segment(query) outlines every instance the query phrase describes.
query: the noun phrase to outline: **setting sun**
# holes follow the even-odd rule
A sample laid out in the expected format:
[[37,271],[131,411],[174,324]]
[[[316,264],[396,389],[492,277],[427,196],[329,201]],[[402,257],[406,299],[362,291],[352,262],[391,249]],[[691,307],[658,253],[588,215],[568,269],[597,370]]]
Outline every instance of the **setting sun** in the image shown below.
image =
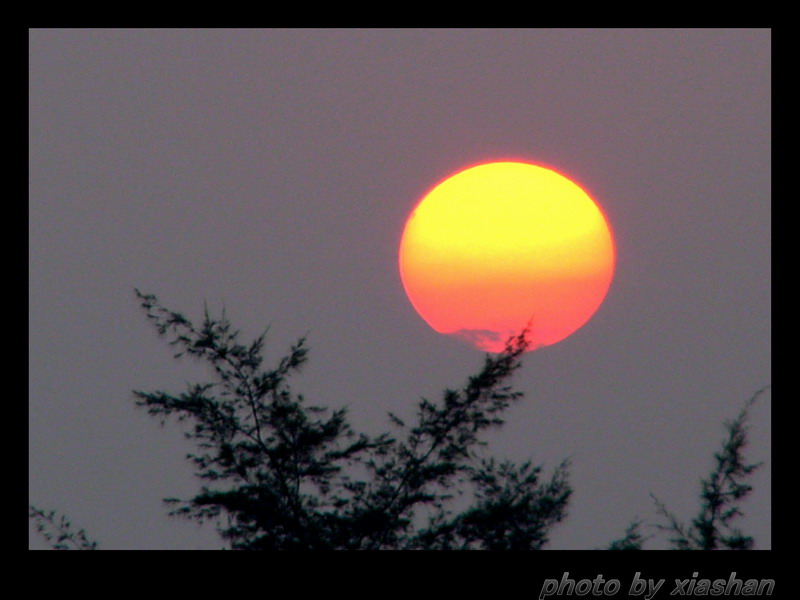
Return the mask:
[[613,239],[605,217],[591,197],[576,184],[549,168],[518,162],[495,162],[468,168],[439,183],[419,202],[407,220],[400,245],[399,266],[404,289],[417,312],[437,332],[462,337],[483,351],[500,352],[506,340],[530,323],[531,350],[561,341],[586,323],[602,303],[614,274],[615,254]]

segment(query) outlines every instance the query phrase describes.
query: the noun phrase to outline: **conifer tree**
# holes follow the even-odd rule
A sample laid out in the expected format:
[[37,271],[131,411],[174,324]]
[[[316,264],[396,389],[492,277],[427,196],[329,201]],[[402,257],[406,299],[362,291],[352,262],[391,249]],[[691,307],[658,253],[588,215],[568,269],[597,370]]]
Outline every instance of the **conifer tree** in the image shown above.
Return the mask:
[[[674,550],[745,550],[754,548],[754,539],[733,524],[735,520],[744,515],[740,504],[752,490],[752,486],[744,481],[763,463],[750,463],[744,459],[743,452],[748,442],[748,425],[749,411],[758,399],[770,386],[764,386],[749,399],[736,418],[725,423],[727,434],[719,451],[714,454],[714,467],[711,473],[701,481],[700,506],[697,516],[693,518],[688,526],[677,518],[655,495],[651,493],[658,514],[666,523],[655,523],[656,530],[670,534],[669,542]],[[644,540],[640,531],[642,520],[631,524],[622,538],[613,542],[608,549],[641,550]]]
[[[188,385],[182,393],[134,391],[136,404],[163,423],[172,417],[186,426],[185,435],[196,443],[196,451],[188,456],[204,484],[194,498],[165,498],[171,514],[201,522],[214,521],[226,546],[235,549],[489,549],[493,550],[542,549],[547,543],[550,529],[564,518],[571,493],[566,460],[544,481],[541,467],[528,462],[518,465],[484,456],[483,431],[503,425],[502,413],[523,396],[508,383],[528,345],[525,331],[509,340],[503,353],[485,356],[483,368],[459,389],[446,389],[438,402],[421,399],[411,426],[389,412],[392,432],[374,436],[353,432],[345,411],[309,405],[289,387],[289,381],[307,362],[306,340],[302,337],[276,365],[266,366],[262,355],[265,333],[245,346],[223,312],[217,320],[206,309],[201,326],[162,306],[155,296],[135,291],[139,302],[160,335],[168,338],[177,358],[186,355],[209,364],[212,380]],[[657,530],[669,533],[673,549],[751,549],[755,542],[732,523],[742,515],[740,504],[753,488],[744,481],[761,465],[744,461],[749,411],[766,387],[753,396],[735,419],[726,423],[727,434],[710,475],[702,481],[700,512],[686,527],[653,495],[659,516],[667,522],[654,525]],[[66,517],[30,505],[29,516],[53,549],[97,550],[98,544],[82,529],[75,532]],[[641,533],[642,520],[637,520],[607,549],[640,550],[647,539]],[[455,502],[471,495],[472,505],[456,511]]]
[[[542,481],[542,467],[482,457],[482,431],[502,424],[501,413],[523,395],[507,384],[527,346],[524,332],[510,340],[503,354],[486,355],[483,368],[460,389],[445,391],[440,402],[420,400],[414,425],[407,425],[394,415],[388,415],[395,431],[377,436],[355,433],[348,424],[346,409],[332,410],[311,405],[291,390],[288,379],[307,363],[306,339],[300,339],[275,366],[265,367],[262,354],[264,334],[244,346],[224,314],[217,320],[207,312],[198,328],[182,315],[162,307],[155,296],[136,291],[138,299],[160,335],[169,337],[177,357],[187,354],[211,365],[214,380],[190,385],[182,394],[135,391],[137,404],[162,421],[172,416],[189,424],[186,434],[199,448],[190,458],[204,484],[199,494],[188,500],[169,498],[173,514],[200,521],[215,520],[224,539],[234,549],[360,549],[435,548],[538,549],[546,544],[550,528],[564,517],[570,492],[566,463],[559,466],[548,480]],[[456,513],[450,501],[466,489],[473,491],[474,505]]]
[[59,515],[54,511],[44,511],[30,504],[29,509],[29,518],[33,520],[36,525],[37,532],[56,550],[96,550],[98,546],[97,542],[90,539],[84,528],[74,532],[71,522],[63,515]]

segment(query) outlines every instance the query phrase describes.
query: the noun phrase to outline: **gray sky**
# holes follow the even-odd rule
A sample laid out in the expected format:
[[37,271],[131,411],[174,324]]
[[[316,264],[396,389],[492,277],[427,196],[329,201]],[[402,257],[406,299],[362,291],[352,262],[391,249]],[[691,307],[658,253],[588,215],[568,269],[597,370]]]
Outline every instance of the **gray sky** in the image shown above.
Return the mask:
[[[163,428],[133,404],[132,389],[177,391],[207,374],[200,365],[176,361],[137,307],[132,288],[155,294],[168,306],[199,322],[205,300],[213,313],[224,307],[247,341],[271,324],[266,353],[277,361],[297,338],[308,333],[311,360],[293,386],[313,404],[349,407],[354,428],[376,433],[389,429],[387,410],[410,417],[420,397],[437,398],[444,387],[457,387],[483,363],[481,352],[429,328],[407,301],[397,270],[397,250],[406,216],[423,194],[444,177],[478,162],[513,159],[549,165],[573,178],[600,203],[612,226],[618,251],[616,274],[604,304],[588,324],[561,343],[527,354],[513,383],[527,396],[507,414],[508,423],[489,437],[492,455],[544,464],[548,471],[569,456],[574,492],[567,520],[552,531],[551,549],[596,548],[620,536],[634,517],[655,521],[651,491],[688,522],[698,508],[699,480],[712,469],[712,455],[726,435],[721,422],[736,415],[749,396],[771,380],[771,243],[770,30],[160,30],[30,30],[29,489],[31,503],[65,512],[108,548],[219,548],[214,528],[167,518],[162,497],[190,497],[198,488],[178,425]],[[750,458],[764,461],[741,523],[760,549],[771,547],[770,394],[753,411]],[[33,533],[30,548],[45,547]]]

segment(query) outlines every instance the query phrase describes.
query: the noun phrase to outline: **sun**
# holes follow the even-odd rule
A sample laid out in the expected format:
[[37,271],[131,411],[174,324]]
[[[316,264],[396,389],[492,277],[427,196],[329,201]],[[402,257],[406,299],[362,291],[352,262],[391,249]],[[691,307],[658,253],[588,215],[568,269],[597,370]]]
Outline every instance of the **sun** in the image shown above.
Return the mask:
[[399,249],[399,267],[403,286],[414,309],[436,332],[458,336],[484,351],[501,352],[508,338],[529,325],[530,350],[558,343],[583,326],[599,308],[609,289],[615,266],[614,240],[607,220],[596,202],[577,184],[549,168],[521,162],[494,162],[466,168],[438,184],[416,205],[405,225]]

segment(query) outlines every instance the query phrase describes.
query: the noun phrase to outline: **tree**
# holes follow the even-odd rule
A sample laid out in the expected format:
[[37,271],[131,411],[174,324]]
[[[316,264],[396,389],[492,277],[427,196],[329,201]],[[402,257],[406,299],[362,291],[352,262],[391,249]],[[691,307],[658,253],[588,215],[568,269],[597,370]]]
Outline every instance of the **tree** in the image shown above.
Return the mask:
[[[308,348],[303,337],[271,368],[262,366],[265,332],[248,345],[241,344],[224,311],[218,320],[206,312],[199,328],[181,314],[162,307],[155,296],[135,291],[143,309],[161,336],[168,337],[176,358],[186,355],[209,364],[214,378],[210,382],[191,384],[181,394],[135,391],[136,404],[163,423],[172,417],[188,426],[184,434],[196,443],[197,451],[188,456],[204,483],[199,493],[190,499],[167,498],[170,514],[200,522],[213,521],[228,547],[240,549],[542,549],[552,527],[564,518],[571,493],[566,460],[544,481],[541,467],[484,457],[483,431],[503,424],[501,413],[524,395],[507,384],[527,347],[526,330],[509,340],[503,353],[485,356],[483,367],[458,390],[447,389],[439,402],[420,400],[412,427],[389,412],[394,432],[373,436],[355,433],[347,421],[347,412],[307,405],[302,395],[292,393],[288,381],[307,361]],[[687,528],[654,496],[658,514],[668,522],[654,527],[669,534],[674,549],[751,549],[754,541],[731,524],[742,512],[739,504],[753,488],[743,481],[760,466],[744,461],[749,410],[766,387],[753,396],[734,420],[726,423],[728,433],[710,476],[702,481],[700,512]],[[29,515],[54,549],[97,549],[83,529],[75,533],[66,517],[30,506]],[[640,519],[607,549],[640,550],[644,545]],[[472,504],[458,511],[456,505],[471,496]]]
[[[747,444],[749,410],[769,386],[765,386],[749,399],[736,418],[725,423],[727,436],[723,441],[721,450],[714,454],[715,466],[709,476],[701,481],[700,510],[689,526],[681,522],[655,495],[651,494],[658,514],[668,524],[658,523],[654,528],[669,534],[672,547],[679,550],[714,550],[718,549],[745,550],[753,548],[754,540],[733,525],[733,521],[743,515],[740,503],[752,490],[752,486],[744,482],[763,463],[748,463],[743,456],[743,451]],[[613,542],[608,549],[641,549],[644,539],[639,531],[642,521],[636,521],[629,526],[624,537]]]
[[37,531],[50,543],[53,549],[60,550],[76,549],[81,550],[96,550],[98,545],[96,541],[90,539],[84,529],[74,532],[71,523],[64,515],[58,516],[56,511],[44,511],[30,504],[29,509],[29,518],[33,519],[36,524]]
[[700,511],[688,527],[677,520],[658,499],[653,496],[659,512],[669,523],[658,527],[673,534],[671,540],[675,548],[707,550],[724,549],[744,550],[753,548],[754,540],[731,523],[743,514],[740,503],[752,490],[752,486],[743,481],[763,464],[745,462],[743,451],[747,444],[747,421],[750,409],[767,388],[767,385],[749,399],[737,417],[725,423],[728,434],[720,451],[714,454],[715,467],[709,476],[702,480]]
[[[303,338],[273,368],[263,368],[263,334],[248,345],[242,345],[224,314],[216,320],[206,311],[203,323],[198,328],[182,315],[164,308],[154,296],[135,291],[160,336],[169,336],[177,358],[185,354],[209,363],[215,376],[213,382],[193,384],[182,394],[134,391],[138,405],[163,421],[172,416],[192,424],[185,434],[197,443],[198,452],[189,456],[200,478],[209,483],[190,500],[168,499],[172,514],[200,521],[215,520],[222,536],[234,549],[339,549],[433,548],[538,549],[546,544],[550,528],[564,517],[570,492],[566,462],[558,467],[549,480],[541,481],[541,467],[483,458],[479,450],[486,444],[479,438],[482,431],[502,424],[501,412],[523,395],[506,385],[527,346],[524,332],[509,340],[504,353],[486,356],[483,367],[461,390],[446,390],[439,404],[422,398],[417,409],[417,423],[410,427],[390,413],[395,435],[355,434],[346,420],[346,409],[333,411],[305,404],[303,396],[292,393],[287,380],[307,361],[307,347]],[[452,502],[467,487],[473,491],[474,505],[455,513]]]

